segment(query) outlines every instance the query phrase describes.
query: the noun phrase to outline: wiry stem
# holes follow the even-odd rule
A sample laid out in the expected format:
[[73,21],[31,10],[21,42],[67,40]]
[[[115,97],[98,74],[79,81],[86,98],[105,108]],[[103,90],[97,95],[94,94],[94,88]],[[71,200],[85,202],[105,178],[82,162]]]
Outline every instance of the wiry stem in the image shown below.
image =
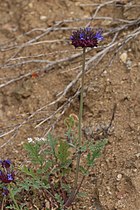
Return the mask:
[[80,101],[79,116],[79,120],[78,137],[78,153],[76,167],[76,173],[74,183],[74,187],[72,192],[70,196],[66,202],[65,205],[66,207],[70,206],[70,205],[74,200],[77,193],[78,181],[79,172],[80,166],[81,153],[80,149],[81,150],[82,134],[82,124],[83,108],[83,97],[84,87],[84,83],[85,67],[85,51],[86,51],[84,47],[83,50],[83,57],[82,74],[82,80],[80,96]]
[[10,190],[10,185],[8,189],[9,190],[10,196],[16,208],[16,210],[20,210],[20,208],[17,203],[15,199],[15,197],[11,189]]
[[75,191],[77,187],[78,178],[79,170],[80,162],[81,154],[80,150],[82,138],[82,124],[83,108],[83,97],[84,87],[84,83],[85,67],[85,48],[83,48],[83,58],[82,73],[82,82],[81,86],[80,101],[79,116],[79,130],[78,134],[79,136],[78,141],[78,145],[79,149],[78,147],[79,150],[77,159],[76,172],[74,187]]
[[1,210],[4,210],[4,204],[6,199],[4,195],[1,206]]

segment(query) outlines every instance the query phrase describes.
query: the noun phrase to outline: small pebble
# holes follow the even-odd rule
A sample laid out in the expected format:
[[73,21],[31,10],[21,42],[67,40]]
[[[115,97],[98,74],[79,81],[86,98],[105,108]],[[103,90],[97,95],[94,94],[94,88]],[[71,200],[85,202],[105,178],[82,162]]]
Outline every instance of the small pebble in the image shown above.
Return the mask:
[[137,172],[137,169],[135,169],[131,170],[135,173]]
[[122,178],[122,174],[118,174],[117,177],[117,181],[120,181]]
[[33,8],[33,3],[31,3],[33,2],[29,3],[28,7],[29,5],[29,8]]
[[47,20],[47,16],[40,16],[40,20],[44,21]]
[[140,153],[137,153],[136,156],[138,159],[140,157]]
[[132,67],[132,61],[131,60],[127,60],[126,63],[126,65],[129,71]]
[[121,61],[124,63],[126,63],[127,59],[128,55],[127,57],[127,52],[123,52],[120,56]]

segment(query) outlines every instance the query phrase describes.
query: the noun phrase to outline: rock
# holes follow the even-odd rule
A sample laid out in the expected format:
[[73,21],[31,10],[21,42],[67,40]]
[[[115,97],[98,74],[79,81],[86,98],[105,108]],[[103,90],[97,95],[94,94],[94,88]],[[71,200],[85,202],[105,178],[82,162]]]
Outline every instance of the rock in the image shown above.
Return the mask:
[[28,4],[29,8],[33,8],[33,3],[31,2]]
[[126,62],[126,66],[128,70],[131,70],[132,66],[132,61],[131,60],[127,60]]
[[109,195],[113,195],[112,194],[111,190],[109,186],[105,187],[107,188],[107,191]]
[[117,181],[120,181],[122,178],[122,174],[118,174],[117,177]]
[[140,153],[137,153],[136,156],[138,159],[140,157]]
[[121,61],[124,63],[126,63],[128,55],[127,56],[127,52],[123,52],[120,56]]
[[40,16],[40,20],[45,21],[47,20],[47,16]]

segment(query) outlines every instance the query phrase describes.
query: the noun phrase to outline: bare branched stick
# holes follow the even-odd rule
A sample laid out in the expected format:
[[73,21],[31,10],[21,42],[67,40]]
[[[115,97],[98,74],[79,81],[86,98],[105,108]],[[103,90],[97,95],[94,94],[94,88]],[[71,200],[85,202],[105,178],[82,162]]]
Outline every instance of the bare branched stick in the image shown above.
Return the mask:
[[62,22],[60,21],[58,22],[53,26],[50,28],[46,29],[46,31],[40,35],[39,35],[32,39],[21,45],[21,46],[17,52],[11,57],[10,56],[9,60],[12,58],[16,57],[23,48],[27,45],[34,42],[39,40],[40,39],[45,36],[53,30],[54,27],[55,29],[55,27],[60,25]]
[[105,6],[108,5],[112,4],[116,2],[116,0],[111,0],[113,1],[108,1],[100,4],[96,3],[90,4],[81,4],[79,5],[84,7],[87,6],[96,6],[97,8],[100,7],[100,8]]
[[104,3],[98,5],[93,16],[91,17],[95,18],[96,17],[98,12],[99,12],[101,8],[109,4],[111,4],[115,2],[114,0],[112,1],[108,1]]
[[19,60],[33,58],[45,57],[49,55],[61,53],[68,53],[68,50],[59,50],[61,51],[57,51],[45,54],[45,53],[33,55],[27,56],[22,56],[11,59],[11,61]]
[[[41,69],[34,70],[34,71],[21,76],[13,79],[9,81],[7,81],[7,82],[0,85],[0,88],[2,88],[16,81],[18,81],[24,78],[26,78],[32,75],[33,72],[38,72],[36,73],[41,72],[45,72],[43,71],[47,72],[54,68],[55,66],[56,65],[57,65],[64,62],[71,61],[81,56],[82,53],[79,53],[75,54],[70,57],[69,57],[62,59],[52,62],[45,67]],[[15,64],[11,66],[10,67],[12,68],[16,68],[14,67],[22,64],[21,63],[19,64]],[[10,66],[5,66],[3,68],[9,67]]]
[[[17,38],[13,40],[11,40],[10,45],[9,43],[1,44],[0,47],[0,51],[3,52],[9,50],[11,50],[17,48],[23,48],[27,46],[36,41],[37,41],[45,36],[52,31],[57,31],[64,30],[62,31],[69,30],[73,30],[79,28],[79,27],[59,27],[54,25],[53,27],[50,27],[46,29],[40,28],[38,28],[30,30],[30,31],[18,36]],[[100,17],[94,15],[94,17],[81,18],[67,19],[69,20],[58,21],[58,25],[61,24],[65,23],[80,22],[86,21],[101,20],[109,20],[115,22],[129,23],[133,23],[133,20],[128,20],[116,18],[115,19],[111,17],[103,16],[98,16]],[[44,32],[40,35],[36,37],[21,45],[18,45],[16,41],[19,41],[22,37],[36,31],[42,31]],[[12,41],[15,43],[13,44],[11,44]],[[12,59],[11,57],[10,59]]]

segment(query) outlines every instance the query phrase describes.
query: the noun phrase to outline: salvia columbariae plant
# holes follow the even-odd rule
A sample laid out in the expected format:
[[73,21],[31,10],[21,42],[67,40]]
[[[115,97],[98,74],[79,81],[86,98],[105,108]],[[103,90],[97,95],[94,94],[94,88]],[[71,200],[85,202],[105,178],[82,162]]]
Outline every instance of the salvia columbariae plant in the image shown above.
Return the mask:
[[[16,182],[15,172],[11,168],[11,161],[9,160],[0,161],[2,169],[0,171],[0,178],[2,189],[3,201],[1,210],[5,209],[3,208],[6,197],[10,196],[13,203],[6,208],[13,209],[28,209],[24,203],[15,200],[15,195],[20,192],[27,191],[25,192],[31,191],[36,194],[38,192],[44,199],[44,206],[46,210],[54,209],[58,210],[62,210],[69,209],[73,204],[75,202],[85,178],[89,173],[89,169],[93,167],[95,159],[101,155],[101,152],[105,145],[107,141],[105,139],[95,142],[92,140],[90,141],[82,138],[82,127],[83,105],[84,80],[85,74],[85,62],[86,48],[88,47],[92,48],[97,47],[99,42],[103,40],[102,31],[101,29],[95,31],[90,27],[85,27],[73,32],[70,37],[71,43],[75,48],[81,47],[83,51],[83,59],[82,70],[81,87],[80,98],[79,117],[73,113],[65,119],[64,123],[66,126],[67,130],[64,138],[54,138],[50,133],[47,138],[34,138],[36,139],[29,138],[27,143],[24,146],[28,153],[31,161],[33,164],[32,168],[30,167],[24,166],[19,170],[25,174],[25,178],[23,182],[19,180]],[[80,162],[82,157],[85,161]]]

